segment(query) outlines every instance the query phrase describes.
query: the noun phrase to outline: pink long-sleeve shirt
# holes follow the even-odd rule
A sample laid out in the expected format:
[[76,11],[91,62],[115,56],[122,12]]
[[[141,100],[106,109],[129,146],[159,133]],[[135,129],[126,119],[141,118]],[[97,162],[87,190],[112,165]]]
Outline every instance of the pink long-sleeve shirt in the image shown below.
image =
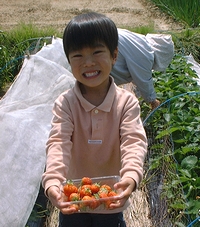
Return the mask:
[[53,111],[52,127],[47,144],[47,157],[46,170],[43,175],[42,184],[46,191],[52,185],[60,186],[65,179],[79,179],[85,176],[92,177],[96,177],[118,175],[122,178],[129,177],[133,178],[138,186],[142,179],[143,175],[143,165],[147,150],[147,144],[146,135],[140,117],[140,109],[138,101],[134,94],[115,85],[112,77],[112,82],[108,92],[102,104],[95,106],[88,102],[82,95],[79,88],[79,84],[77,81],[74,87],[61,94],[57,99],[54,106]]

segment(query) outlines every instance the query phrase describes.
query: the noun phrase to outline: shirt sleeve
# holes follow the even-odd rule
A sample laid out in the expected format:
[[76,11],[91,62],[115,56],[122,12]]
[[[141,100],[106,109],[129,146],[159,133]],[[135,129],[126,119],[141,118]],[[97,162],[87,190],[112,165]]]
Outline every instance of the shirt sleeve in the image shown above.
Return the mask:
[[124,111],[122,118],[120,127],[121,149],[121,161],[122,167],[121,165],[120,175],[123,177],[121,178],[130,177],[135,180],[137,187],[138,187],[143,177],[143,167],[145,159],[147,152],[147,140],[146,135],[140,116],[140,108],[137,99],[130,97],[125,106]]
[[71,156],[71,151],[72,143],[70,139],[72,134],[73,129],[73,125],[69,108],[67,106],[67,102],[62,100],[64,100],[64,96],[61,95],[56,101],[53,108],[53,112],[52,127],[50,133],[49,138],[46,145],[46,151],[47,157],[46,168],[45,172],[42,177],[42,184],[45,190],[46,191],[50,186],[54,185],[60,187],[62,183],[66,178],[70,160]]

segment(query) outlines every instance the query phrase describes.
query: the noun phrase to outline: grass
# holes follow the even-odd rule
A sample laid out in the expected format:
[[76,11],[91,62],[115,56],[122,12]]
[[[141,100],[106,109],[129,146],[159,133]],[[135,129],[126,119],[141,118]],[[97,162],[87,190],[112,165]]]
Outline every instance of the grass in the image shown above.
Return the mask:
[[148,26],[144,26],[134,27],[135,28],[131,27],[126,27],[128,26],[124,27],[120,27],[126,29],[127,29],[133,32],[145,35],[149,33],[153,33],[155,32],[154,28],[154,24],[152,23],[151,22]]
[[161,10],[170,15],[176,20],[183,22],[188,27],[193,27],[191,28],[199,27],[200,25],[200,0],[149,0],[152,2],[156,4]]
[[7,32],[0,30],[0,56],[1,54],[0,62],[0,93],[4,89],[7,84],[11,83],[20,70],[23,60],[24,56],[30,54],[37,52],[45,43],[50,43],[52,35],[57,36],[58,32],[55,28],[49,27],[45,29],[40,29],[35,26],[31,24],[20,23],[13,29]]

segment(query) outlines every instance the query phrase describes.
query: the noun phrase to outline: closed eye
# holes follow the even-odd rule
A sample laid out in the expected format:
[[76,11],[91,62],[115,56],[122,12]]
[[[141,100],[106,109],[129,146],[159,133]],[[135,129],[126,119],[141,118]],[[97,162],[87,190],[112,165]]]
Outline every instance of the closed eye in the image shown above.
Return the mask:
[[75,54],[77,55],[73,55],[72,58],[77,58],[83,56],[80,54]]
[[94,54],[98,54],[104,52],[102,50],[98,50],[94,52]]

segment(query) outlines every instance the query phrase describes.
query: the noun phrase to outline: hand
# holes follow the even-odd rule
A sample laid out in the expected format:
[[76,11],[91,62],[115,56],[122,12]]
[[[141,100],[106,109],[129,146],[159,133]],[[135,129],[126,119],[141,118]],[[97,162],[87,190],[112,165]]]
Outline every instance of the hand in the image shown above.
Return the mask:
[[136,188],[136,184],[135,180],[131,179],[133,178],[128,177],[123,179],[122,180],[114,185],[115,190],[119,190],[120,189],[123,191],[121,195],[121,198],[116,202],[111,203],[110,205],[110,209],[113,209],[118,208],[124,206],[124,205],[132,193],[135,189]]
[[74,206],[70,206],[69,203],[64,201],[64,197],[65,197],[60,188],[56,186],[51,186],[47,191],[48,197],[52,204],[56,207],[64,214],[71,214],[77,212],[77,210]]
[[154,101],[150,102],[150,105],[152,110],[156,108],[160,105],[160,101],[156,99]]

